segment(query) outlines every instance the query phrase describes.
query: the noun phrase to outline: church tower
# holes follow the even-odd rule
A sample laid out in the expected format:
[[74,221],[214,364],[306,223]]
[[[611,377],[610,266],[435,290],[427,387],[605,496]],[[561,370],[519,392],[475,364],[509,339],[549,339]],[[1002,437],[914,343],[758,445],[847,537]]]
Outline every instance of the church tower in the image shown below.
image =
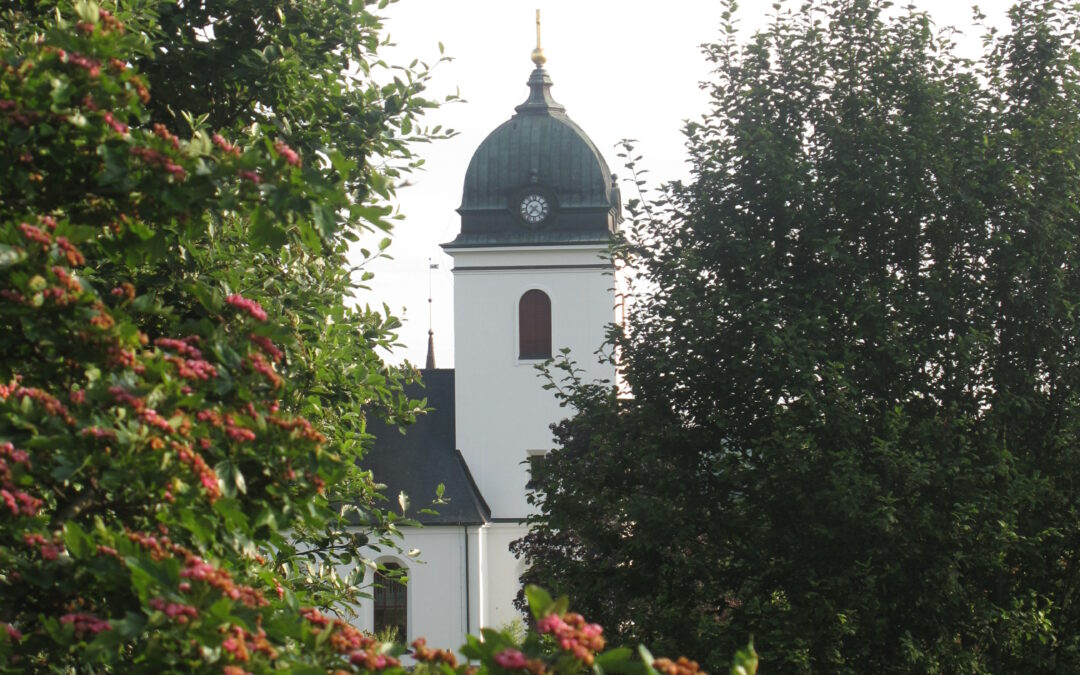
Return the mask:
[[620,195],[606,162],[591,140],[567,115],[565,108],[551,97],[552,84],[539,43],[539,16],[533,70],[528,80],[529,96],[510,119],[491,132],[476,150],[467,169],[460,208],[461,234],[442,247],[454,260],[456,443],[491,513],[482,560],[487,566],[480,624],[496,626],[517,616],[512,604],[522,567],[507,550],[510,542],[526,534],[522,521],[531,513],[526,498],[530,462],[553,445],[550,425],[570,414],[543,385],[535,366],[567,347],[588,378],[615,379],[612,366],[597,364],[593,353],[604,343],[606,326],[614,320],[614,276],[607,248],[621,217]]
[[593,358],[615,316],[614,275],[607,249],[621,217],[620,197],[606,162],[592,142],[551,96],[552,81],[545,68],[538,37],[527,99],[509,120],[491,132],[476,150],[466,172],[460,209],[461,233],[442,248],[454,259],[455,368],[437,369],[432,359],[421,373],[424,388],[409,395],[426,398],[431,408],[403,435],[374,421],[370,429],[377,441],[363,464],[391,495],[405,493],[418,504],[440,492],[445,498],[435,511],[409,512],[422,527],[401,525],[402,551],[417,550],[419,559],[393,550],[375,550],[369,564],[406,573],[407,585],[380,581],[378,574],[366,573],[374,588],[373,597],[358,608],[358,625],[374,632],[395,631],[403,643],[423,635],[434,645],[456,646],[483,627],[501,627],[521,616],[513,605],[525,567],[509,551],[510,543],[524,536],[530,508],[526,500],[529,466],[554,445],[550,425],[571,414],[544,385],[535,366],[568,347],[586,379],[614,379],[614,368]]

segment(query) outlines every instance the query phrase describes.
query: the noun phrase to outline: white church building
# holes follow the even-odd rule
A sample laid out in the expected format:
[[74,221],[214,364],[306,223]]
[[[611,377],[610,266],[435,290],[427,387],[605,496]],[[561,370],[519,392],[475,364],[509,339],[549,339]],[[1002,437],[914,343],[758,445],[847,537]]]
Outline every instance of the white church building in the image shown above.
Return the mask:
[[510,119],[490,133],[473,154],[463,182],[460,235],[442,246],[454,261],[454,369],[435,369],[429,345],[428,367],[421,372],[425,388],[413,394],[426,397],[433,410],[402,435],[395,429],[375,428],[376,447],[363,461],[392,498],[404,490],[416,505],[428,502],[442,483],[448,503],[438,507],[438,515],[408,513],[424,526],[405,529],[404,549],[419,549],[418,559],[388,554],[377,561],[407,569],[407,585],[387,584],[360,608],[360,626],[377,633],[394,626],[405,643],[423,635],[432,646],[456,648],[482,627],[502,627],[521,616],[513,605],[523,567],[507,547],[526,533],[524,521],[531,509],[526,500],[530,458],[544,453],[553,445],[551,425],[569,414],[543,386],[535,365],[568,347],[589,379],[614,380],[614,368],[592,359],[615,315],[614,275],[606,250],[622,216],[619,192],[602,154],[552,97],[543,54],[538,48],[532,56],[535,67],[528,80],[529,94]]

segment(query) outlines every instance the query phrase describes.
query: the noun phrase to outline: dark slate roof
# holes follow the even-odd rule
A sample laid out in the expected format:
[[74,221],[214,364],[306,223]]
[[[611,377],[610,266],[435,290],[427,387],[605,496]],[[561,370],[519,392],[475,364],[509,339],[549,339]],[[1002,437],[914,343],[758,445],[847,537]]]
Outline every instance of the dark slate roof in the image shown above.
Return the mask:
[[[411,398],[426,398],[432,411],[422,416],[402,434],[396,427],[389,427],[379,421],[372,421],[368,429],[376,438],[373,449],[362,459],[361,466],[372,471],[374,480],[387,486],[384,492],[392,501],[386,508],[397,509],[396,497],[402,490],[408,495],[411,503],[408,515],[426,525],[453,525],[482,524],[490,515],[490,510],[481,496],[455,443],[454,369],[426,369],[420,371],[424,387],[415,386],[406,389]],[[435,498],[437,485],[441,482],[444,486],[444,497],[449,503],[434,507],[439,515],[418,513]]]
[[[452,243],[443,246],[447,249],[497,245],[531,245],[573,243],[583,238],[591,242],[606,242],[621,219],[621,196],[604,157],[582,129],[567,116],[564,107],[553,100],[550,91],[552,81],[544,69],[538,64],[528,80],[530,91],[528,99],[516,108],[513,116],[489,134],[475,151],[466,172],[460,209],[462,231]],[[522,197],[538,191],[551,204],[551,214],[544,223],[528,224],[521,221],[518,209]]]
[[610,208],[613,204],[613,190],[611,174],[605,161],[593,143],[576,124],[563,114],[540,115],[519,113],[496,129],[482,142],[473,156],[466,173],[461,210],[503,209],[507,207],[507,196],[532,184],[540,185],[553,191],[561,208],[588,207]]

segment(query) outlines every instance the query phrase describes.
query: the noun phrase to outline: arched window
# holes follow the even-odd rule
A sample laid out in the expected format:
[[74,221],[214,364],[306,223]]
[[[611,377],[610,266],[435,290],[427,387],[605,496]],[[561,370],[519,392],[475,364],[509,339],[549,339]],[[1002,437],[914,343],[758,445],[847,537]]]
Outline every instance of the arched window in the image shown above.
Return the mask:
[[519,359],[546,359],[551,357],[551,302],[547,294],[537,289],[533,289],[526,292],[519,301]]
[[[381,638],[386,637],[402,643],[407,642],[407,601],[408,587],[399,576],[406,571],[401,565],[393,562],[387,562],[383,566],[387,572],[379,571],[375,573],[374,604],[374,633]],[[393,631],[393,635],[387,636],[389,631]]]

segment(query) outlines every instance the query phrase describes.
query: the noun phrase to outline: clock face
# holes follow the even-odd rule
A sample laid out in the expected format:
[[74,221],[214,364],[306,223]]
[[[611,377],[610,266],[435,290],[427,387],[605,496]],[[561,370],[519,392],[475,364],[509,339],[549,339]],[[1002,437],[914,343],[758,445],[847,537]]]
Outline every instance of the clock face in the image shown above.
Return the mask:
[[520,206],[520,215],[525,222],[531,225],[537,225],[546,219],[550,212],[550,207],[547,199],[543,196],[539,194],[534,193],[526,196],[522,199]]

